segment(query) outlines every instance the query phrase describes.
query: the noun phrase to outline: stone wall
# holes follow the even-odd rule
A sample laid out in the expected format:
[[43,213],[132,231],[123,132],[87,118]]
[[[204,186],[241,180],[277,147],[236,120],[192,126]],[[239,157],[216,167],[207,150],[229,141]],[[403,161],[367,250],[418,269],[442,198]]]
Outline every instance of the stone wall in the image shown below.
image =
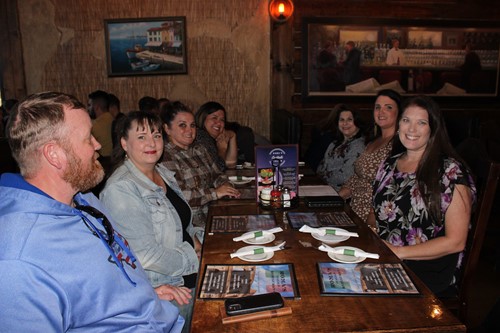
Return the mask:
[[[196,110],[204,101],[215,100],[224,105],[228,113],[228,119],[252,127],[257,133],[269,138],[270,98],[270,23],[267,11],[268,0],[214,0],[210,1],[188,0],[179,1],[175,0],[88,0],[84,1],[50,0],[18,0],[18,12],[27,94],[47,90],[61,91],[73,94],[86,103],[88,93],[99,88],[119,96],[124,112],[136,109],[138,100],[143,96],[166,97],[172,100],[180,100]],[[186,16],[187,74],[114,77],[107,76],[104,20],[166,17]],[[8,98],[21,98],[25,96],[4,96]]]

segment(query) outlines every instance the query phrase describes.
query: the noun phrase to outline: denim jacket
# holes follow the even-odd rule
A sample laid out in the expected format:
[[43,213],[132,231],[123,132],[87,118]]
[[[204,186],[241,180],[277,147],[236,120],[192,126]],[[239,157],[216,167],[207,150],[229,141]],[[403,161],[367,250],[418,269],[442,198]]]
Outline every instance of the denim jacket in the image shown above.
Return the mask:
[[[199,262],[194,249],[189,243],[182,241],[182,223],[174,207],[167,198],[164,190],[149,179],[128,159],[111,175],[107,181],[104,189],[100,194],[100,198],[107,208],[115,221],[118,231],[126,238],[148,275],[149,279],[154,288],[163,284],[184,285],[183,276],[198,272]],[[161,165],[157,165],[156,169],[164,180],[180,197],[184,199],[171,171]],[[197,237],[201,242],[203,239],[203,228],[193,227],[191,220],[186,232],[193,237]]]

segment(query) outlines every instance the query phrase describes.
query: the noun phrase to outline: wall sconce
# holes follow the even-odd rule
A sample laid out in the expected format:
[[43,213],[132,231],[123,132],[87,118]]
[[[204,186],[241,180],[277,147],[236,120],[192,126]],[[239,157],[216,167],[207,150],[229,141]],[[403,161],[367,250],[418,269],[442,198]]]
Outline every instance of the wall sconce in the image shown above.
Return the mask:
[[294,6],[292,0],[271,0],[269,4],[269,13],[272,19],[278,23],[283,23],[287,21],[292,15],[294,10]]

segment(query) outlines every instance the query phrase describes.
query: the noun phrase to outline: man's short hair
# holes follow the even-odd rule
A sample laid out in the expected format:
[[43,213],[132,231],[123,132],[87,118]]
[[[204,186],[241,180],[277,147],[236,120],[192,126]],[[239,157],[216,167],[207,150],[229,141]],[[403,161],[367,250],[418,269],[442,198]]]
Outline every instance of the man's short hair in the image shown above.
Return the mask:
[[159,111],[159,103],[157,99],[153,97],[149,96],[145,96],[140,99],[138,104],[140,112],[141,111],[145,111],[149,112],[154,111],[154,110]]
[[109,109],[109,101],[108,99],[109,95],[107,92],[100,90],[96,90],[88,95],[89,99],[93,100],[92,101],[93,107],[98,106],[101,110],[106,111]]
[[26,99],[16,105],[11,112],[9,121],[6,133],[13,156],[19,166],[21,173],[24,177],[29,177],[37,170],[39,158],[38,149],[51,140],[60,141],[63,137],[62,125],[65,118],[64,107],[75,109],[81,109],[85,110],[85,106],[72,95],[56,92],[43,92],[28,96]]
[[116,95],[112,94],[108,94],[108,107],[115,106],[119,109],[120,109],[120,101]]

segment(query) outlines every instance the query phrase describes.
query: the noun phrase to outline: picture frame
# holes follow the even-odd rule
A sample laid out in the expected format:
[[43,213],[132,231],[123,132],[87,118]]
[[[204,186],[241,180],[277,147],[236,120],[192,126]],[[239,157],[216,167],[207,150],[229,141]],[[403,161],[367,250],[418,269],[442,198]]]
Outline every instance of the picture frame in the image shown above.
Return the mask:
[[[321,100],[336,96],[373,96],[379,91],[386,88],[393,89],[404,95],[423,94],[442,97],[470,96],[491,97],[497,98],[499,92],[500,52],[500,26],[498,22],[450,20],[413,20],[306,17],[302,23],[302,61],[301,94],[303,101]],[[348,41],[353,41],[360,58],[359,66],[349,67],[345,48]],[[472,46],[472,50],[480,61],[480,67],[472,70],[465,69],[466,51],[465,45]],[[405,56],[405,61],[388,63],[387,56],[395,39],[399,42],[399,48]]]
[[175,17],[144,18],[134,19],[108,19],[104,21],[107,62],[108,77],[125,76],[187,74],[186,39],[186,19],[182,16]]

